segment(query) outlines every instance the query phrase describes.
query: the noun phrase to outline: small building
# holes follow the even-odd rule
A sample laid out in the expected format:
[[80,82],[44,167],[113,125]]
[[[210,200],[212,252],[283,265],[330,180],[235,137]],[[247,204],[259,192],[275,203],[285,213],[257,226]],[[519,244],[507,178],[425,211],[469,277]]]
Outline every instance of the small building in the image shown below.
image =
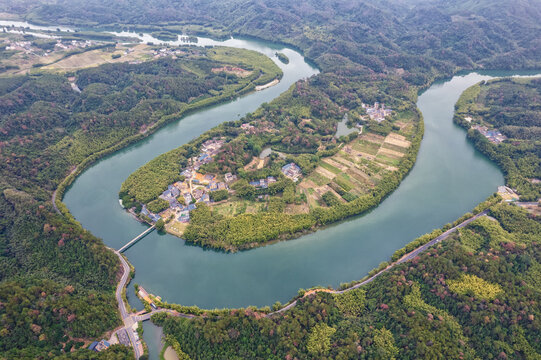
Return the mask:
[[186,179],[190,179],[192,176],[192,170],[188,169],[185,169],[185,170],[181,172],[181,175],[185,176]]
[[150,305],[154,304],[153,303],[153,301],[150,297],[150,296],[146,290],[141,286],[139,286],[138,295],[146,302]]
[[174,185],[170,185],[169,184],[168,189],[173,197],[175,198],[179,196],[180,194],[180,190],[176,187]]
[[189,222],[190,218],[190,214],[188,210],[185,210],[180,212],[180,216],[176,219],[180,222],[185,222],[183,223]]
[[210,197],[209,195],[205,193],[201,198],[200,201],[207,203],[207,204],[210,203]]
[[232,173],[229,172],[224,175],[225,182],[228,183],[235,181],[237,178],[237,176],[232,174]]
[[103,339],[95,346],[94,351],[100,352],[105,350],[110,347],[110,343],[107,341]]
[[290,163],[288,164],[283,166],[282,169],[282,173],[287,177],[296,182],[297,182],[302,175],[302,171],[299,166],[294,163]]
[[199,189],[194,190],[193,192],[193,196],[196,200],[196,201],[200,199],[201,199],[204,194],[204,191],[203,190],[199,188]]

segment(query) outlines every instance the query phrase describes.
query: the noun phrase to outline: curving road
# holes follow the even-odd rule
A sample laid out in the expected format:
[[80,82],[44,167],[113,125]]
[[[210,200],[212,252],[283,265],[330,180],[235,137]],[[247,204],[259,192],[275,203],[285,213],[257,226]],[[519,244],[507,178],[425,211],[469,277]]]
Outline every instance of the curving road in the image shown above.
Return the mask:
[[[443,233],[429,242],[412,251],[382,270],[371,277],[346,289],[340,290],[318,289],[314,289],[306,292],[301,299],[305,297],[309,296],[318,292],[326,292],[334,294],[342,294],[358,288],[371,282],[384,273],[400,264],[411,260],[434,245],[446,239],[457,230],[466,226],[473,221],[483,216],[487,216],[488,210],[486,210],[468,219]],[[273,315],[282,313],[296,306],[299,298],[281,309],[268,314],[267,318]]]
[[[112,251],[118,256],[123,268],[122,276],[117,286],[115,295],[124,326],[114,332],[112,338],[116,335],[119,339],[124,335],[118,335],[124,332],[127,335],[135,354],[136,359],[140,359],[142,346],[136,339],[132,326],[136,323],[149,320],[152,315],[157,313],[166,312],[173,316],[182,317],[190,319],[197,317],[194,315],[180,313],[174,310],[160,308],[147,312],[143,311],[135,314],[129,312],[122,297],[122,291],[126,286],[129,278],[130,268],[127,262],[119,251],[109,248]],[[306,292],[301,299],[319,292],[326,292],[334,294],[342,294],[358,288],[371,282],[384,273],[398,265],[411,260],[434,245],[446,239],[457,230],[466,226],[473,221],[488,214],[488,209],[466,220],[443,233],[429,242],[412,251],[371,277],[348,288],[342,290],[314,289]],[[282,313],[296,306],[300,299],[297,299],[281,309],[266,315],[268,317]]]
[[115,294],[119,309],[124,325],[122,328],[117,330],[112,336],[116,335],[120,332],[125,331],[127,334],[132,347],[134,350],[135,358],[138,359],[142,354],[137,344],[134,332],[132,327],[137,321],[137,316],[128,312],[126,305],[122,297],[122,292],[126,285],[128,281],[130,272],[130,268],[127,262],[121,254],[117,251],[113,249],[109,248],[112,251],[118,256],[121,262],[123,269],[123,273],[121,278],[117,286]]

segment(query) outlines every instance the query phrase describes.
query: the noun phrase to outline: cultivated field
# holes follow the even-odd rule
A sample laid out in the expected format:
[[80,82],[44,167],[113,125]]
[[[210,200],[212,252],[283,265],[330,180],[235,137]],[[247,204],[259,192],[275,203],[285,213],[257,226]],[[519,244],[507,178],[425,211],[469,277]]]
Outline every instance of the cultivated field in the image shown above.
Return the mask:
[[374,188],[387,172],[397,170],[397,166],[411,144],[403,135],[392,133],[385,137],[376,134],[366,133],[346,145],[336,154],[322,160],[320,165],[306,178],[298,185],[298,189],[306,195],[309,207],[325,206],[322,200],[323,193],[331,192],[342,202],[350,201]]

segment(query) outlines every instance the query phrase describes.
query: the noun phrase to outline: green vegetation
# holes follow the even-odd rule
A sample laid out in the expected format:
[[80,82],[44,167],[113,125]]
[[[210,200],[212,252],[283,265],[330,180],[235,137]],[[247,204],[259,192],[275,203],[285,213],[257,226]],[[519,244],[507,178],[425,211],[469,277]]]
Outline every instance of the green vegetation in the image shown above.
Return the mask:
[[165,200],[159,198],[157,199],[152,201],[147,204],[147,208],[152,212],[157,213],[162,211],[169,207],[169,203]]
[[328,354],[331,346],[331,339],[332,335],[336,332],[336,329],[331,327],[324,323],[320,323],[313,327],[309,334],[306,347],[309,354],[319,358]]
[[163,41],[177,41],[178,37],[178,35],[170,32],[168,31],[155,31],[157,32],[152,32],[151,35],[156,38]]
[[[535,201],[541,198],[541,166],[541,156],[538,151],[541,146],[541,79],[501,79],[475,85],[464,92],[456,105],[455,122],[469,130],[468,135],[478,149],[498,164],[505,174],[508,186],[517,190],[522,201]],[[472,126],[483,126],[500,131],[508,139],[498,144],[490,141],[478,131],[474,130]]]
[[253,71],[250,77],[255,85],[262,85],[267,83],[274,79],[280,79],[282,76],[282,72],[271,59],[255,51],[234,48],[222,47],[216,47],[208,50],[208,56],[213,60],[225,63],[240,65],[241,68],[248,71]]
[[[118,321],[112,295],[119,262],[96,239],[71,220],[54,214],[50,201],[51,193],[76,164],[80,166],[58,189],[59,198],[67,185],[91,162],[147,135],[159,126],[191,110],[230,98],[253,88],[228,75],[204,73],[197,66],[203,59],[191,59],[194,66],[187,70],[176,67],[174,61],[158,61],[145,65],[110,65],[76,74],[83,94],[72,92],[65,77],[45,75],[2,79],[0,83],[0,191],[0,280],[5,288],[0,309],[0,356],[8,358],[111,358],[134,357],[121,345],[99,355],[82,349],[74,353],[62,353],[74,348],[72,336],[95,337]],[[320,2],[271,0],[264,2],[231,0],[197,3],[184,0],[126,1],[103,4],[103,0],[43,1],[14,0],[0,3],[0,13],[15,13],[31,22],[109,28],[122,27],[138,31],[175,31],[208,32],[225,38],[231,34],[248,35],[294,44],[319,66],[321,74],[298,84],[273,104],[254,114],[262,120],[280,123],[287,134],[267,141],[274,149],[293,154],[333,156],[339,148],[328,145],[318,154],[321,139],[333,136],[334,125],[347,110],[361,115],[360,102],[382,101],[399,110],[405,102],[407,114],[412,112],[416,93],[436,79],[464,68],[531,68],[539,66],[540,8],[537,2],[488,1],[442,2],[433,0],[409,2],[347,1]],[[251,309],[236,311],[218,318],[161,320],[167,334],[174,335],[185,353],[195,358],[310,358],[306,348],[310,330],[320,323],[337,330],[330,337],[329,358],[463,358],[470,354],[478,358],[539,358],[539,253],[539,222],[504,204],[490,214],[501,224],[491,227],[484,220],[465,230],[489,239],[473,242],[476,249],[467,249],[458,237],[386,274],[366,287],[365,311],[350,319],[338,312],[331,294],[319,294],[305,299],[285,317],[263,318]],[[333,208],[314,210],[312,222],[323,224],[367,210],[395,188],[413,163],[423,131],[419,127],[405,160],[373,193]],[[459,279],[464,271],[504,289],[493,301],[452,295],[444,281]],[[502,158],[509,185],[520,190],[524,199],[537,193],[522,178],[536,172],[534,156],[522,158],[509,149],[511,163]],[[235,171],[251,160],[242,156],[263,146],[263,141],[233,144],[221,170]],[[507,126],[522,151],[532,153],[525,137],[532,132]],[[389,134],[400,117],[377,124],[365,124],[374,133]],[[110,34],[69,32],[74,38],[92,36],[111,41]],[[480,149],[498,161],[493,148],[473,135]],[[85,326],[62,319],[72,313],[85,315]],[[447,314],[457,321],[466,340],[456,338]],[[420,310],[407,309],[404,299],[411,293]],[[161,188],[174,180],[166,175],[154,186]],[[18,65],[0,65],[0,71],[19,69]],[[122,198],[133,202],[133,196],[124,192]],[[8,50],[0,52],[1,57],[13,56]],[[237,126],[226,129],[234,137]],[[64,289],[71,284],[75,291],[65,293]],[[230,91],[219,89],[227,81]],[[59,208],[67,215],[67,209],[59,202]],[[274,199],[275,209],[284,204]],[[44,291],[46,301],[37,300]],[[144,189],[137,196],[152,193]]]
[[282,63],[287,64],[289,63],[289,58],[284,54],[280,52],[278,52],[275,54]]
[[[60,200],[65,187],[87,166],[100,157],[148,134],[161,125],[202,104],[227,98],[253,85],[250,78],[226,77],[210,70],[225,64],[205,57],[205,49],[198,49],[195,56],[188,47],[182,60],[162,59],[139,64],[117,63],[78,71],[73,74],[82,93],[72,91],[66,75],[41,74],[34,76],[20,76],[3,79],[0,88],[0,144],[2,163],[0,170],[0,298],[0,357],[23,358],[55,357],[82,345],[71,339],[99,339],[104,333],[120,324],[114,293],[119,266],[117,257],[103,246],[102,242],[83,229],[73,218],[60,216],[53,209],[51,199],[53,190],[60,184],[57,194],[58,207],[67,215],[67,210]],[[121,358],[130,357],[130,350],[104,352],[99,358],[107,358],[108,354]],[[221,91],[221,96],[209,96],[210,91]],[[81,350],[81,359],[89,354]],[[76,166],[76,170],[63,181]]]
[[[541,253],[541,221],[513,205],[492,205],[491,215],[498,220],[474,221],[464,229],[474,231],[486,239],[478,249],[471,251],[463,247],[464,235],[457,233],[411,261],[398,265],[362,288],[341,294],[318,293],[299,299],[297,305],[284,313],[267,317],[252,308],[226,311],[217,316],[208,315],[190,320],[163,315],[152,320],[163,327],[165,334],[181,343],[183,352],[193,358],[217,359],[226,358],[276,359],[291,358],[305,359],[318,358],[341,359],[463,358],[468,359],[516,358],[537,359],[541,354],[541,345],[538,341],[541,293],[535,286],[540,269]],[[502,234],[497,243],[490,244],[492,233]],[[537,237],[534,241],[528,240],[534,230]]]
[[496,284],[491,284],[480,278],[474,275],[464,274],[460,279],[456,280],[451,280],[448,282],[450,290],[456,293],[463,295],[472,295],[478,298],[486,300],[492,300],[498,296],[502,291],[501,287]]
[[[228,201],[232,204],[241,200],[255,200],[261,196],[270,196],[262,199],[268,205],[255,213],[236,212],[229,215],[213,206],[202,211],[203,217],[196,211],[183,235],[187,241],[204,246],[231,251],[252,248],[274,240],[289,239],[322,226],[359,214],[377,205],[387,195],[395,189],[414,164],[424,129],[420,116],[414,106],[415,97],[400,90],[392,96],[380,93],[399,115],[389,117],[389,124],[395,123],[402,113],[406,112],[410,117],[400,116],[401,121],[410,125],[408,131],[389,132],[389,141],[403,144],[400,152],[392,149],[394,168],[390,169],[383,163],[363,159],[361,155],[345,149],[359,141],[357,132],[337,140],[333,135],[344,114],[336,104],[341,95],[326,93],[319,80],[309,79],[294,86],[272,102],[239,120],[219,125],[189,143],[155,158],[130,175],[121,188],[120,196],[125,204],[150,204],[170,185],[179,179],[180,171],[197,161],[203,143],[211,139],[221,139],[225,142],[211,162],[201,166],[200,172],[213,174],[221,179],[228,172],[236,174],[239,180],[229,185],[231,191]],[[322,196],[304,191],[314,186],[300,181],[296,184],[282,175],[282,167],[291,162],[297,163],[305,177],[321,170],[333,174],[331,187],[340,195],[341,200],[327,188],[322,190]],[[282,157],[272,153],[263,169],[249,169],[250,165],[267,146],[286,154]],[[351,105],[360,104],[368,86],[375,86],[372,82],[361,82],[357,91],[346,96],[357,98]],[[272,176],[278,181],[265,188],[257,188],[248,182]],[[306,209],[289,211],[287,207],[272,206],[272,211],[268,211],[270,201],[277,205],[277,198],[287,204],[304,205]],[[366,137],[376,137],[379,142],[377,152],[388,139],[368,132]],[[358,121],[366,122],[367,132],[378,123],[358,117]],[[245,130],[250,125],[255,131]]]

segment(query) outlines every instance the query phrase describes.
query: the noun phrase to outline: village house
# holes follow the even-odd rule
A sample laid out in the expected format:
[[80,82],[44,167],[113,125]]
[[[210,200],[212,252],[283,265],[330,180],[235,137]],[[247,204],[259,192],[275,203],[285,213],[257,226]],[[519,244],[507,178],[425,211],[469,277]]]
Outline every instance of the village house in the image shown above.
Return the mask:
[[377,121],[378,123],[382,121],[389,115],[393,112],[392,111],[391,109],[387,109],[383,103],[381,105],[377,102],[375,102],[373,106],[368,105],[363,103],[362,106],[366,111],[370,119]]
[[177,221],[185,223],[189,222],[190,218],[190,214],[188,210],[187,209],[185,210],[180,212],[178,217],[177,220]]
[[183,196],[185,200],[185,204],[187,205],[191,203],[193,199],[191,194],[188,192],[187,192],[183,194]]
[[227,185],[223,182],[218,182],[217,184],[218,190],[227,190]]
[[473,125],[472,128],[478,131],[484,136],[491,142],[495,144],[499,144],[505,140],[507,139],[498,129],[490,130],[485,126],[477,125]]
[[237,180],[237,176],[235,175],[231,175],[233,174],[229,172],[225,174],[224,177],[226,183],[229,183]]
[[269,187],[269,185],[276,182],[276,180],[274,177],[270,176],[265,179],[261,179],[249,182],[249,184],[256,187],[256,188],[260,188],[265,189]]
[[88,350],[99,352],[103,351],[110,347],[110,343],[107,341],[103,339],[102,340],[98,342],[96,341],[93,342],[89,345]]
[[138,296],[141,298],[155,309],[157,308],[153,301],[150,297],[148,293],[143,287],[139,286]]
[[141,214],[149,218],[152,222],[156,222],[162,218],[160,216],[149,211],[146,207],[146,205],[143,205],[142,207]]
[[288,164],[283,166],[282,168],[282,172],[285,176],[289,178],[295,182],[297,182],[302,175],[302,171],[299,166],[294,163],[290,163]]

